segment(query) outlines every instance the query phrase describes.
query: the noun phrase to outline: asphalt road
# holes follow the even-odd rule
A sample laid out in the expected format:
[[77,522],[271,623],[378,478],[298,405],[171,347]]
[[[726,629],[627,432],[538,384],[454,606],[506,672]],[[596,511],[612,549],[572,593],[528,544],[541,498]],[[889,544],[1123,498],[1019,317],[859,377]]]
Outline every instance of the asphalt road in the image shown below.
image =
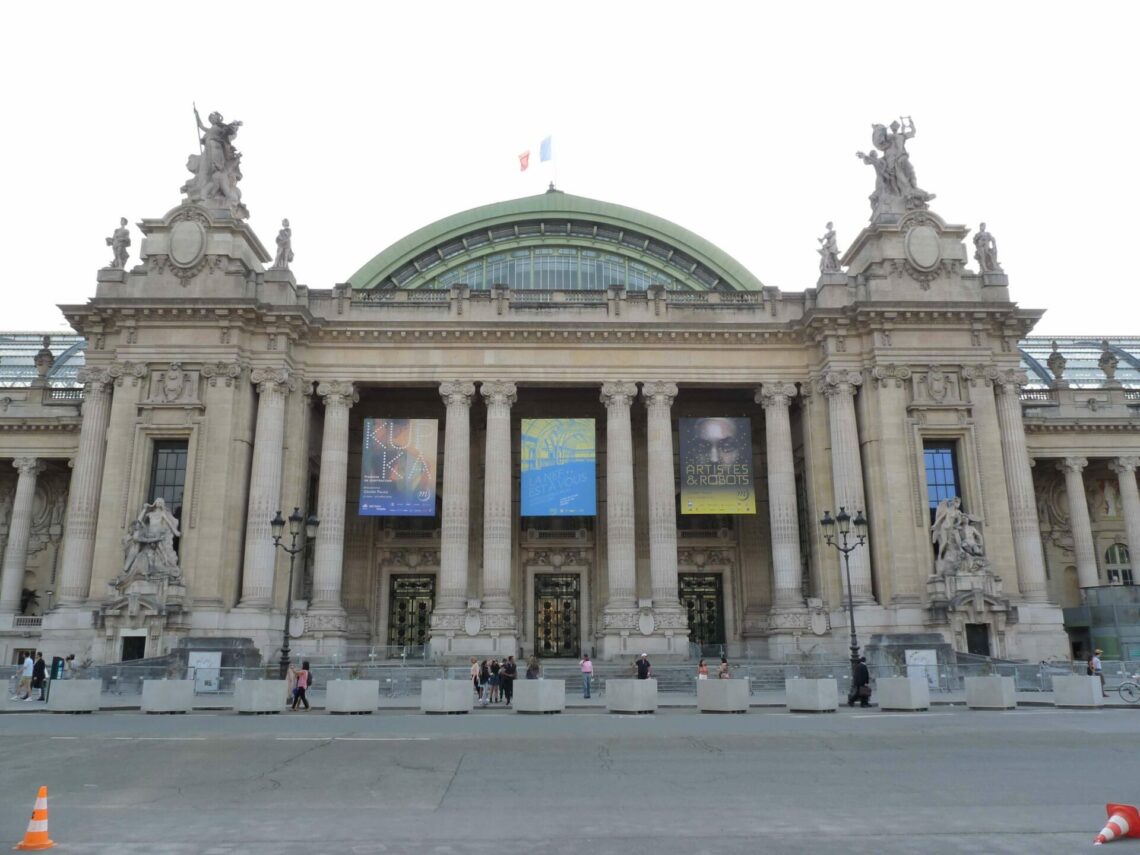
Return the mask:
[[[0,779],[0,847],[21,840],[39,784],[49,786],[50,832],[60,853],[216,855],[322,853],[429,853],[507,855],[545,851],[669,855],[676,853],[1069,853],[1086,851],[1104,822],[1105,801],[1140,801],[1138,765],[1139,710],[978,712],[951,707],[913,715],[842,709],[838,714],[794,715],[771,711],[719,717],[682,709],[649,716],[613,716],[597,711],[531,717],[484,709],[466,716],[430,717],[406,711],[344,718],[315,712],[251,718],[228,713],[152,717],[135,712],[76,717],[41,714],[0,717],[4,773]],[[1121,851],[1140,851],[1131,841],[1119,843]]]

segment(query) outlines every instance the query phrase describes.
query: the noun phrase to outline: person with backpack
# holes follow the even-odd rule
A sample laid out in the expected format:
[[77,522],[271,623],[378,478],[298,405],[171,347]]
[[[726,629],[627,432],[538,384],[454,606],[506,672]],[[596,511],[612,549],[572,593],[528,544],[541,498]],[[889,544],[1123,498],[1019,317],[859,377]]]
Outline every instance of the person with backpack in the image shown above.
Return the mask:
[[310,710],[310,705],[307,698],[307,689],[309,685],[310,673],[310,663],[307,661],[303,661],[301,670],[297,672],[297,680],[292,707],[292,710],[297,711],[299,703],[303,703],[306,711]]

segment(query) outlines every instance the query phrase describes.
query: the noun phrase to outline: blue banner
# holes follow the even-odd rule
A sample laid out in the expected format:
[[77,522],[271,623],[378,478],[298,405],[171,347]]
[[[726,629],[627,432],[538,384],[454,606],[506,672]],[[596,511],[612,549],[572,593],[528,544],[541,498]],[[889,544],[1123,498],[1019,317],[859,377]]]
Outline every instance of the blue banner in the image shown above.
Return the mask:
[[593,419],[523,419],[521,425],[521,516],[592,516],[596,514],[596,461],[595,424]]

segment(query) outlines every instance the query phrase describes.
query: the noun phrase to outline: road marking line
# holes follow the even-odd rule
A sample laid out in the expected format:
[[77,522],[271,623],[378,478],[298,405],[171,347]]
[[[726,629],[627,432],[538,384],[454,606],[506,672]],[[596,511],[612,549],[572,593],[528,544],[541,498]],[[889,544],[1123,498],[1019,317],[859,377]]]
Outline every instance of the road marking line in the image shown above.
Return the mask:
[[850,717],[858,719],[880,719],[900,717],[907,718],[919,718],[923,719],[933,717],[944,717],[954,715],[953,713],[904,712],[902,713],[854,714]]
[[50,739],[57,740],[76,740],[81,737],[75,736],[51,736]]
[[334,741],[366,741],[389,742],[424,741],[430,741],[431,737],[333,737]]

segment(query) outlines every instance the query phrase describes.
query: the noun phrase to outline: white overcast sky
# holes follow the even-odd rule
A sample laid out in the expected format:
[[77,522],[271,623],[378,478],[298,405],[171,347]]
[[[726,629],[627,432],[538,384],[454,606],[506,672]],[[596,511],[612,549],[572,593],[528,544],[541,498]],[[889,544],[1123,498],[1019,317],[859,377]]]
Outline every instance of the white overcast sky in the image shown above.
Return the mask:
[[818,273],[817,238],[830,218],[844,249],[868,220],[873,173],[853,156],[870,145],[870,125],[911,114],[919,134],[908,145],[921,187],[938,195],[931,208],[950,223],[989,224],[1017,303],[1047,310],[1038,334],[1140,334],[1135,209],[1140,189],[1137,151],[1140,3],[904,3],[526,2],[409,3],[153,2],[6,4],[0,52],[4,115],[0,149],[5,163],[0,227],[5,243],[2,329],[65,329],[55,304],[84,302],[94,291],[96,270],[111,259],[104,241],[124,215],[132,224],[131,266],[138,261],[139,219],[160,216],[179,203],[187,156],[198,149],[190,103],[244,122],[238,138],[251,225],[270,248],[282,216],[292,220],[297,281],[319,289],[344,281],[382,249],[423,225],[470,207],[541,192],[551,175],[538,167],[519,173],[517,154],[552,133],[559,189],[652,212],[698,233],[738,259],[765,284],[794,292],[814,285]]

